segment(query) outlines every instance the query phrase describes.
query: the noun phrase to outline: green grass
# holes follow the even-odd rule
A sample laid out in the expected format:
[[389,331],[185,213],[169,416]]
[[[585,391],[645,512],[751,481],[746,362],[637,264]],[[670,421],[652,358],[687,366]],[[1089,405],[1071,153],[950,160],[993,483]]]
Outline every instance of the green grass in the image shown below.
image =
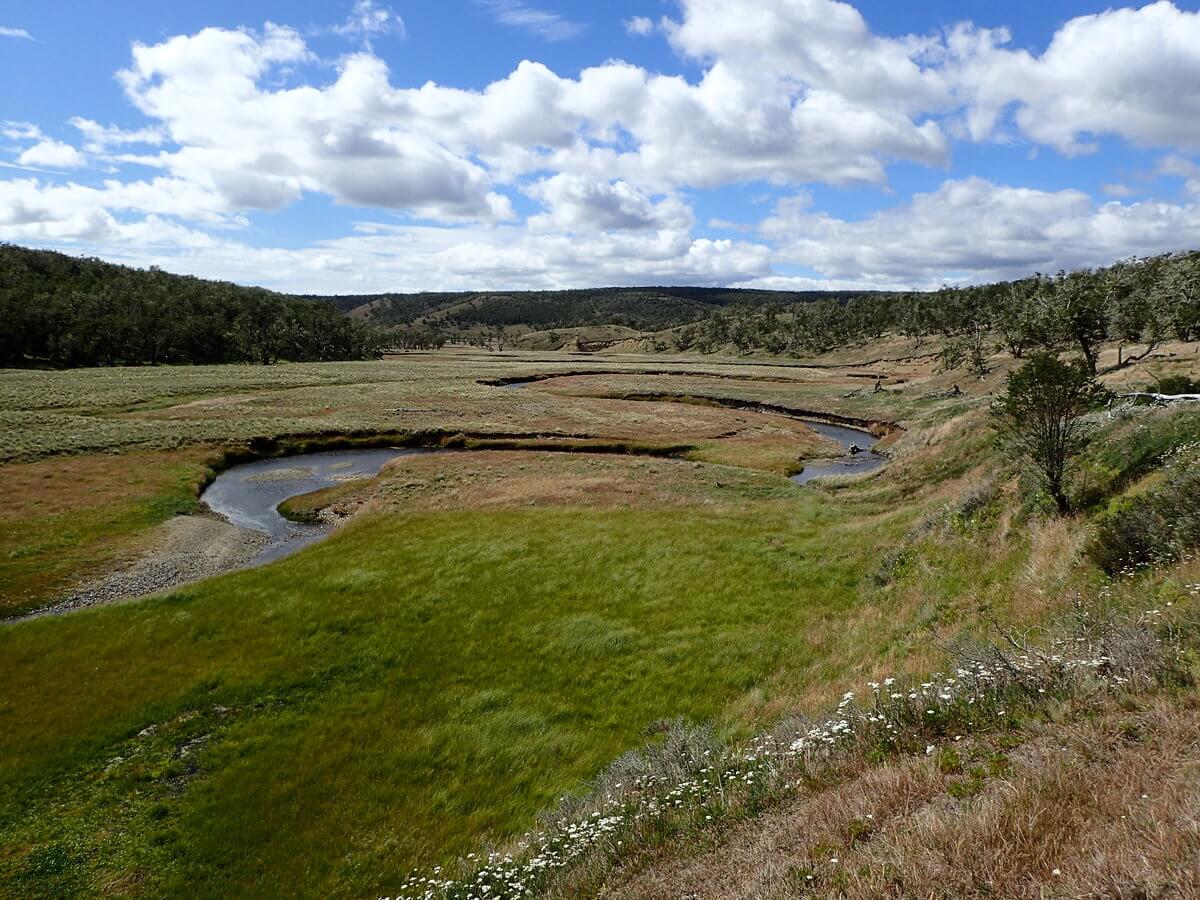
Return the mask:
[[[538,812],[648,736],[661,718],[715,719],[727,733],[746,733],[785,711],[816,706],[870,673],[927,667],[933,653],[926,626],[945,637],[978,621],[979,610],[1041,616],[1097,574],[1071,560],[1068,541],[1086,522],[1042,533],[1013,512],[1015,498],[1004,496],[968,519],[947,515],[932,531],[913,528],[933,507],[949,509],[998,458],[979,403],[946,403],[920,394],[844,397],[829,386],[764,383],[737,395],[868,416],[907,412],[941,428],[928,442],[916,426],[883,477],[804,491],[781,479],[747,482],[709,467],[678,489],[689,503],[665,509],[530,507],[413,512],[357,520],[329,541],[280,564],[207,582],[160,598],[0,629],[0,895],[367,896],[389,892],[412,866],[427,867],[525,830]],[[96,447],[161,446],[342,430],[432,428],[514,433],[592,434],[607,441],[681,443],[711,427],[702,408],[669,410],[477,386],[478,375],[529,372],[531,363],[430,358],[411,363],[247,369],[55,374],[53,378],[0,390],[0,433],[13,436],[14,459]],[[13,541],[0,570],[10,583],[44,563],[75,572],[113,529],[119,544],[192,500],[185,488],[196,461],[139,494],[92,506],[75,497],[44,533],[22,529],[23,509],[11,516]],[[140,419],[114,410],[234,392],[244,397],[219,405]],[[1173,441],[1131,423],[1128,444],[1147,462]],[[150,471],[127,456],[112,456],[114,467]],[[894,568],[877,580],[884,557],[901,551]],[[464,486],[437,483],[449,503]],[[649,486],[655,470],[629,473]],[[81,467],[96,454],[63,461]]]
[[[69,461],[51,460],[6,470],[7,502],[0,505],[0,617],[12,616],[46,604],[80,580],[136,549],[153,527],[176,515],[195,512],[197,491],[207,472],[202,453],[145,455],[134,460],[114,458],[88,461],[100,470],[82,478]],[[93,494],[88,485],[99,485]]]
[[[360,522],[329,542],[278,565],[213,581],[165,598],[0,630],[0,844],[17,849],[0,857],[0,883],[24,885],[21,893],[97,892],[126,883],[151,896],[182,888],[199,895],[312,893],[355,896],[384,890],[409,868],[473,850],[481,837],[503,838],[530,825],[532,815],[644,737],[648,726],[665,717],[711,718],[766,702],[804,679],[814,635],[831,631],[856,602],[858,584],[871,562],[871,541],[837,539],[848,520],[832,505],[815,497],[759,505],[752,513],[566,509],[438,513]],[[155,745],[138,751],[138,733],[153,724]],[[207,734],[185,758],[178,749]]]

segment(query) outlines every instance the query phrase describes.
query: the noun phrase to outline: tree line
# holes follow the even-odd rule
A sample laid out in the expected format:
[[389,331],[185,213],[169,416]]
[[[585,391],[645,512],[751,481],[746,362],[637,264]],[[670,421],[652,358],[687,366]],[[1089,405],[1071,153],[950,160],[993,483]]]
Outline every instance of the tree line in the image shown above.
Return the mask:
[[377,357],[384,339],[377,329],[342,314],[333,303],[287,296],[262,289],[169,274],[157,269],[142,270],[10,245],[0,247],[0,367],[52,366],[65,367],[160,364],[271,363],[278,360],[323,361]]
[[805,304],[725,311],[677,330],[677,349],[709,352],[730,347],[739,352],[761,351],[781,355],[803,355],[866,342],[889,332],[916,338],[941,337],[949,363],[980,366],[992,339],[1019,359],[1032,350],[1078,349],[1090,373],[1095,374],[1101,343],[1120,342],[1120,365],[1145,357],[1165,340],[1200,340],[1200,251],[1124,260],[1110,267],[1032,276],[1014,281],[964,287],[948,287],[929,293],[866,294],[846,299],[824,299]]

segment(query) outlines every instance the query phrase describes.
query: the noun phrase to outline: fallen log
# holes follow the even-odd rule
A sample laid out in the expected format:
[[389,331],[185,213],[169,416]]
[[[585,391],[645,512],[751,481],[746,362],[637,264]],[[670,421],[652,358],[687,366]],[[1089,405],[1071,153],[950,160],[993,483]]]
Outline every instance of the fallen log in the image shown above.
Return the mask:
[[1200,402],[1200,393],[1194,394],[1167,394],[1148,392],[1133,392],[1122,394],[1121,397],[1135,399],[1145,399],[1155,402],[1163,403],[1182,402]]

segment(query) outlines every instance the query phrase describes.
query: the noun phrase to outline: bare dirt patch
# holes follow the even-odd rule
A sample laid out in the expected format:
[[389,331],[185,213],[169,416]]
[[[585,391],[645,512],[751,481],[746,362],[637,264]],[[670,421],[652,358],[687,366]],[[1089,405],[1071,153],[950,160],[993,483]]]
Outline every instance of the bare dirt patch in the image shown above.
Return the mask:
[[235,526],[218,518],[206,516],[178,516],[164,523],[155,531],[150,548],[131,564],[83,585],[51,605],[20,618],[29,618],[64,613],[94,606],[156,593],[246,566],[263,550],[269,540],[265,535]]

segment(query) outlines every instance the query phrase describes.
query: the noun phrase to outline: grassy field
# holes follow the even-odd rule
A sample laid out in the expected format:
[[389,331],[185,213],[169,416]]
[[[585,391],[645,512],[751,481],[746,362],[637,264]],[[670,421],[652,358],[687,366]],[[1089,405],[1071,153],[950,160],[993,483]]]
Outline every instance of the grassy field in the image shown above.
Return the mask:
[[[715,721],[724,735],[746,734],[788,711],[817,707],[836,690],[886,671],[922,671],[938,663],[930,634],[948,637],[977,628],[988,614],[1023,623],[1054,615],[1081,593],[1142,591],[1136,584],[1112,588],[1081,555],[1086,521],[1046,521],[1020,500],[1013,474],[996,458],[985,407],[1004,370],[953,395],[954,376],[917,359],[828,369],[726,361],[437,354],[366,364],[26,373],[0,382],[4,604],[13,611],[135,551],[161,520],[193,507],[196,486],[220,451],[256,438],[383,430],[690,445],[691,460],[512,450],[408,457],[332,498],[356,517],[328,541],[274,565],[201,583],[155,598],[0,628],[0,893],[19,895],[363,896],[394,890],[411,868],[442,864],[528,829],[536,815],[673,717]],[[645,390],[759,401],[901,423],[888,469],[859,483],[800,489],[778,474],[789,465],[830,451],[790,420],[737,409],[613,399]],[[1122,486],[1149,477],[1165,449],[1195,437],[1196,425],[1150,411],[1106,427],[1122,451],[1088,458],[1094,476]],[[517,390],[479,385],[478,379],[587,368],[619,373],[553,380]]]

